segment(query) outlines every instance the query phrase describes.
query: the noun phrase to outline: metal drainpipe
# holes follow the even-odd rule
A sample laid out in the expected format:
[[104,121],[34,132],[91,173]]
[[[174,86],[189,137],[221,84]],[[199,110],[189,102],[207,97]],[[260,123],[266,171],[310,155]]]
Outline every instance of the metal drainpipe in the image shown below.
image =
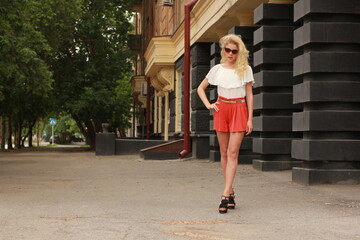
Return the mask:
[[179,154],[179,158],[182,158],[191,152],[190,143],[190,92],[190,36],[190,14],[191,10],[198,0],[193,0],[184,5],[184,13],[185,17],[184,22],[185,22],[184,31],[184,149]]
[[147,94],[146,111],[146,126],[147,130],[146,139],[150,140],[150,110],[151,112],[150,105],[150,98],[151,100],[150,91],[150,78],[148,77],[146,78],[147,84]]
[[136,126],[135,115],[136,110],[135,112],[135,98],[133,95],[133,101],[132,106],[133,110],[132,119],[133,117],[132,126],[133,126],[132,129],[132,137],[135,137],[135,130]]

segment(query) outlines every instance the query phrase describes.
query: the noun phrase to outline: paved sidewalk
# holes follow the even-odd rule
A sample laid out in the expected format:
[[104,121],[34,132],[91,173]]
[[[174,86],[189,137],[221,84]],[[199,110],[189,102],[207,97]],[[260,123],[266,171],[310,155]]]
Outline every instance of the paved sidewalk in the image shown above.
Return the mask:
[[342,239],[351,240],[360,239],[360,185],[336,185],[304,186],[291,183],[291,171],[265,173],[254,170],[250,165],[239,165],[236,181],[237,208],[224,215],[219,214],[217,209],[222,189],[222,178],[219,164],[203,160],[145,161],[134,155],[122,156],[96,157],[92,152],[81,152],[75,149],[64,148],[58,149],[12,153],[0,153],[0,240],[22,239],[37,240],[47,239],[56,240],[83,240],[156,239],[164,240],[175,239],[223,240],[228,239],[250,240],[273,239],[312,239]]

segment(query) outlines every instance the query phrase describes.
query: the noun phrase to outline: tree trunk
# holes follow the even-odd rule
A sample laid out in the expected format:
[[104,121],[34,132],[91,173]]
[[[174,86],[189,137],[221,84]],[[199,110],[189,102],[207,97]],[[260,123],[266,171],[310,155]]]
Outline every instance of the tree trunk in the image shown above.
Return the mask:
[[30,147],[34,146],[32,144],[32,131],[34,126],[36,122],[36,121],[32,123],[29,123],[28,127],[28,131],[26,135],[22,138],[21,142],[21,146],[24,147],[25,147],[25,142],[27,138],[29,139],[28,144],[29,142],[29,147]]
[[100,120],[96,120],[94,121],[95,129],[95,133],[103,132],[102,123]]
[[1,126],[2,124],[1,135],[1,148],[2,150],[5,149],[6,137],[6,122],[5,117],[2,117],[2,121]]
[[22,145],[21,146],[22,139],[21,135],[22,129],[22,124],[20,119],[17,125],[17,130],[16,145],[17,149],[21,149]]
[[29,133],[28,133],[23,137],[21,137],[21,147],[25,148],[25,142],[27,138]]
[[32,140],[33,136],[33,128],[36,122],[36,119],[33,123],[29,123],[28,140],[29,138],[28,143],[29,147],[33,147],[33,138]]
[[[78,116],[76,115],[72,115],[72,116],[76,123],[78,127],[84,136],[86,140],[86,144],[90,145],[90,149],[93,150],[95,150],[95,136],[94,127],[90,119],[85,122],[85,127],[83,126],[82,122]],[[87,129],[85,129],[86,126]]]
[[75,121],[78,127],[85,138],[86,140],[86,144],[89,144],[89,137],[87,132],[82,124],[82,123],[78,116],[76,115],[72,115],[72,117]]
[[0,135],[1,133],[0,138],[0,150],[4,148],[2,148],[3,137],[3,133],[2,135],[3,129],[3,119],[4,118],[0,117],[0,130],[1,128]]
[[120,138],[126,138],[126,135],[125,131],[123,127],[119,127]]
[[12,142],[12,126],[11,121],[11,117],[12,116],[8,117],[8,139],[7,137],[8,145],[8,149],[13,149]]
[[39,127],[40,123],[40,121],[37,121],[36,125],[37,125],[36,129],[36,133],[37,145],[39,148],[39,139],[40,141],[39,137],[39,134],[40,130],[39,132],[40,125]]
[[93,124],[91,120],[87,120],[85,123],[85,125],[87,128],[87,130],[90,142],[89,143],[90,146],[90,150],[95,150],[95,129]]

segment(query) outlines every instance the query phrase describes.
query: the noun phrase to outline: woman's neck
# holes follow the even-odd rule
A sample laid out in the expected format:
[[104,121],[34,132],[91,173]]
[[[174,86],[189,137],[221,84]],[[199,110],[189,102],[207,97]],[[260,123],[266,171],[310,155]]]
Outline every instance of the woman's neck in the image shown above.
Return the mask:
[[234,69],[235,68],[235,64],[234,63],[230,63],[226,62],[221,65],[224,67],[230,69]]

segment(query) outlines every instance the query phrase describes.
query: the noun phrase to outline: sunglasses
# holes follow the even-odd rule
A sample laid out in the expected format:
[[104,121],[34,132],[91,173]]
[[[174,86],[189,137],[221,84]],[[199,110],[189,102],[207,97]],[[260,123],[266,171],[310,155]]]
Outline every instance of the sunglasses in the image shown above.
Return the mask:
[[230,53],[231,52],[232,54],[236,54],[240,51],[236,49],[224,48],[224,49],[226,53]]

